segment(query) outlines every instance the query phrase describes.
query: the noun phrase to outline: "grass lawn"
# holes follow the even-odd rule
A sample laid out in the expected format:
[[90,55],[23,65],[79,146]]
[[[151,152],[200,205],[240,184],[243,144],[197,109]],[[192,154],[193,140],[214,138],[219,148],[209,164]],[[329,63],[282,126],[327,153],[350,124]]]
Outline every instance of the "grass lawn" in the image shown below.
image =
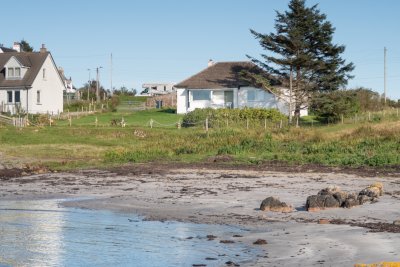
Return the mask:
[[[232,126],[217,128],[210,128],[208,135],[202,127],[178,129],[175,125],[182,117],[167,110],[149,110],[130,113],[101,113],[72,120],[72,127],[68,126],[68,121],[57,121],[55,126],[18,128],[0,126],[0,154],[21,159],[25,162],[50,166],[57,169],[65,169],[85,167],[98,167],[133,162],[165,161],[196,162],[203,161],[216,156],[228,156],[236,162],[255,164],[266,161],[276,160],[296,164],[313,163],[334,166],[400,166],[400,123],[397,119],[378,122],[346,124],[333,124],[326,126],[291,128],[270,128],[266,130],[262,126],[248,129],[243,125],[239,127]],[[112,119],[120,120],[122,116],[127,124],[125,128],[109,125]],[[156,121],[153,129],[145,125],[151,120]],[[98,120],[98,127],[94,127],[96,116]]]

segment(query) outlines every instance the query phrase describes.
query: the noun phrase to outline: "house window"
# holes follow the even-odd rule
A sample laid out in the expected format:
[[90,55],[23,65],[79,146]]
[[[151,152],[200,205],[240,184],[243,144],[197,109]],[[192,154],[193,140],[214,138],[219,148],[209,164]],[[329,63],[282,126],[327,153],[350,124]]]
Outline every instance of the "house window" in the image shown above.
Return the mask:
[[20,99],[20,91],[15,91],[14,96],[15,103],[20,103],[21,102]]
[[36,95],[37,101],[36,100],[37,104],[40,104],[40,99],[41,101],[40,96],[40,92],[38,89],[37,93],[37,97]]
[[17,67],[15,69],[14,75],[15,73],[15,77],[16,77],[20,78],[21,76],[21,68]]
[[247,93],[247,101],[251,102],[252,101],[265,101],[265,92],[261,90],[248,90]]
[[12,103],[13,101],[12,91],[7,91],[7,98],[8,102],[7,100],[8,103]]
[[211,91],[209,90],[194,90],[196,91],[192,91],[192,93],[193,101],[204,100],[211,100]]
[[255,101],[256,99],[256,91],[254,90],[248,90],[247,93],[247,100],[250,101]]
[[164,91],[166,91],[166,86],[164,86]]
[[8,77],[14,77],[14,68],[8,68]]
[[46,79],[46,70],[44,67],[42,71],[43,79]]

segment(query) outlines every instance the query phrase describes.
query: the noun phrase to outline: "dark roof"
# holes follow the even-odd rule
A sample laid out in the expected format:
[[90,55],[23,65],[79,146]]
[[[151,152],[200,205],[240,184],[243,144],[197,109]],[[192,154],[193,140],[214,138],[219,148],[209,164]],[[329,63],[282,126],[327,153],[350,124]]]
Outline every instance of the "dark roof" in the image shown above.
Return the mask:
[[[49,52],[42,53],[38,52],[12,52],[8,53],[0,53],[0,88],[9,87],[28,87],[32,85],[49,53]],[[9,61],[11,57],[15,57],[24,67],[28,67],[27,71],[23,78],[19,80],[5,80],[5,64]]]
[[177,88],[198,89],[215,89],[232,88],[236,88],[240,86],[250,86],[249,81],[247,81],[243,78],[242,71],[248,71],[252,72],[255,71],[259,73],[261,70],[254,63],[246,61],[241,62],[219,62],[209,67],[174,86]]
[[1,50],[4,52],[18,52],[16,50],[9,48],[4,47],[0,47],[0,51]]

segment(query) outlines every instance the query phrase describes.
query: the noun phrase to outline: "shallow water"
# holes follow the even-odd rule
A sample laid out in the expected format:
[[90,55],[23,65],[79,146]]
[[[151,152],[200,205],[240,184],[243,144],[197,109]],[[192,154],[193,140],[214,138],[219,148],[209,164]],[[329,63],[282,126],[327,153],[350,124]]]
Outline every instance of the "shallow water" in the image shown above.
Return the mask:
[[250,261],[256,253],[254,249],[247,247],[236,240],[234,244],[220,244],[218,238],[212,241],[207,240],[206,235],[212,234],[222,239],[235,239],[231,236],[243,234],[243,230],[235,227],[172,222],[162,222],[144,221],[133,215],[120,214],[106,211],[98,211],[69,208],[59,206],[60,200],[38,200],[34,201],[0,201],[0,267],[7,266],[153,266],[191,266],[195,264],[205,264],[209,266],[222,266],[229,260],[237,263]]

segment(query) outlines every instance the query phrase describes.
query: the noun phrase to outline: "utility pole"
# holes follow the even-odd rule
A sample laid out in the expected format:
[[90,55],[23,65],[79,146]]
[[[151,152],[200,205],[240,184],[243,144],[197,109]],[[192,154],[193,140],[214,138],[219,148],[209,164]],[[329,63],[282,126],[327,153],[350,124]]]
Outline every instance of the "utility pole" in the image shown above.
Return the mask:
[[385,46],[384,49],[384,103],[386,107],[387,93],[387,70],[386,65],[387,59],[386,61],[387,50]]
[[113,72],[113,57],[111,52],[110,63],[110,90],[112,95],[113,93],[113,82],[112,78]]
[[96,102],[99,103],[100,101],[99,83],[99,69],[103,68],[101,67],[97,67],[96,70],[96,81],[97,79],[96,86]]
[[90,93],[91,81],[91,69],[87,69],[89,73],[88,87],[87,90],[87,101],[90,101],[90,96],[89,98]]

